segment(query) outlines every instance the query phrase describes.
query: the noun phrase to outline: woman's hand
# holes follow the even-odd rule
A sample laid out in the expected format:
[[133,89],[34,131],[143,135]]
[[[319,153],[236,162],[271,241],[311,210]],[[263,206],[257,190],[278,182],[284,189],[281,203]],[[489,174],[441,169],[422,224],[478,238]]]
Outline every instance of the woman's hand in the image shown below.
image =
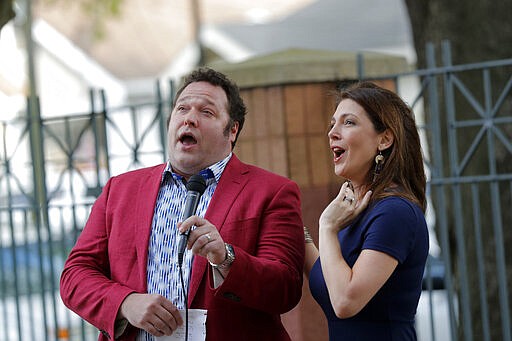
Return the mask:
[[360,201],[356,196],[350,182],[346,181],[342,186],[338,195],[324,210],[319,219],[319,228],[336,232],[344,228],[358,216],[367,206],[372,192],[370,191],[366,192],[363,198]]

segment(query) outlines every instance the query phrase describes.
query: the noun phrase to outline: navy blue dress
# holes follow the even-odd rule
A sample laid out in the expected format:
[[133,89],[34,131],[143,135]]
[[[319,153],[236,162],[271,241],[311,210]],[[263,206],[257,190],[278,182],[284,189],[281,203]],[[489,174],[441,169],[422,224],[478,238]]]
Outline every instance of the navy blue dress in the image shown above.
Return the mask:
[[428,232],[424,215],[420,207],[405,199],[397,197],[388,197],[377,202],[369,208],[351,225],[339,232],[338,237],[344,259],[352,267],[363,249],[377,250],[390,255],[398,261],[398,266],[385,284],[359,313],[351,318],[343,319],[337,318],[331,305],[319,258],[315,263],[310,273],[309,285],[312,294],[323,310],[327,318],[330,340],[384,341],[417,340],[414,325],[414,319],[421,291],[421,283],[429,247]]

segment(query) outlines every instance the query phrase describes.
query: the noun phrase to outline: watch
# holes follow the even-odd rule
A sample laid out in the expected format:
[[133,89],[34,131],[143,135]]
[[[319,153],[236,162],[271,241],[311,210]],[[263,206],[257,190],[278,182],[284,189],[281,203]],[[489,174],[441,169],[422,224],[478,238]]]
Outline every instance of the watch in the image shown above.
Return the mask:
[[232,264],[235,259],[235,254],[232,245],[225,243],[226,254],[226,258],[223,262],[219,264],[215,264],[209,261],[210,265],[215,268],[220,269],[224,269],[228,267]]

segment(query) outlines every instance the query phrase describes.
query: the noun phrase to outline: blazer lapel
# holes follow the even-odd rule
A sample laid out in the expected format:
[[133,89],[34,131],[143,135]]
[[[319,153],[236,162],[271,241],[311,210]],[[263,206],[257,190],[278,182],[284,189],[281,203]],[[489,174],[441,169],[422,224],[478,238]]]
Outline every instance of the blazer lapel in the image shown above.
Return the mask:
[[[225,168],[205,214],[205,218],[218,228],[220,233],[232,204],[248,180],[247,174],[248,170],[240,160],[233,154]],[[194,297],[205,274],[207,269],[208,261],[203,257],[194,257],[190,282],[188,300],[189,306],[193,301]]]
[[163,171],[165,167],[165,163],[154,168],[141,178],[137,195],[135,197],[137,198],[136,215],[139,219],[137,223],[137,231],[134,232],[138,234],[136,241],[136,250],[139,270],[138,274],[142,277],[138,280],[145,293],[147,290],[147,261],[149,240],[156,201],[160,187]]

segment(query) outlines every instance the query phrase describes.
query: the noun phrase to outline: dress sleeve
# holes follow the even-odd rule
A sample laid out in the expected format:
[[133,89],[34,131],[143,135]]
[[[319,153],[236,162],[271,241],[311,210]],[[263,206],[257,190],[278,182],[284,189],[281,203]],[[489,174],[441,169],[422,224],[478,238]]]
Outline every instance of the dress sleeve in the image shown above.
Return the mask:
[[369,225],[364,236],[363,249],[370,249],[383,252],[398,260],[402,264],[413,247],[420,227],[418,213],[414,208],[413,204],[401,198],[387,198],[377,203],[368,222]]

